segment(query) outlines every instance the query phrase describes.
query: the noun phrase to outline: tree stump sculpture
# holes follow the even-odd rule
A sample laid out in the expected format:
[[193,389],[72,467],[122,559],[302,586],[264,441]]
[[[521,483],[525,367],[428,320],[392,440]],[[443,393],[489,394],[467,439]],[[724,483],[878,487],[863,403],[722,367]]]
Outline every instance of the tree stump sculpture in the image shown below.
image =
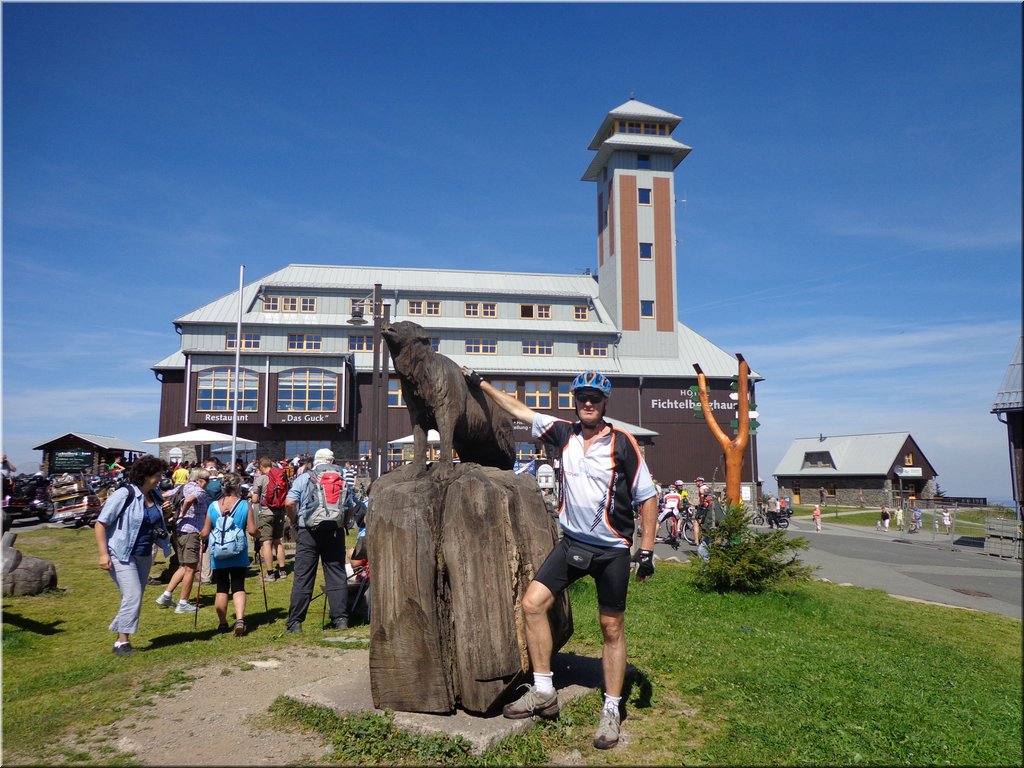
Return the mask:
[[13,548],[17,534],[8,531],[2,538],[3,552],[3,579],[2,592],[4,596],[18,596],[35,595],[57,586],[57,577],[55,565],[51,562],[41,558],[22,554]]
[[699,395],[704,419],[724,451],[726,470],[726,496],[731,506],[738,506],[742,504],[741,491],[741,474],[745,450],[749,440],[749,400],[748,385],[749,367],[742,355],[736,354],[739,363],[738,386],[738,435],[734,438],[730,439],[719,425],[710,406],[707,388],[707,379],[698,364],[693,364],[698,376]]
[[[459,705],[466,711],[481,714],[491,712],[523,679],[529,667],[521,602],[530,580],[557,541],[557,528],[532,477],[467,462],[450,468],[441,463],[424,468],[408,464],[376,480],[370,489],[370,508],[366,518],[369,559],[372,568],[370,670],[372,696],[376,707],[411,712],[450,713]],[[572,623],[567,594],[550,611],[556,651],[572,634]]]

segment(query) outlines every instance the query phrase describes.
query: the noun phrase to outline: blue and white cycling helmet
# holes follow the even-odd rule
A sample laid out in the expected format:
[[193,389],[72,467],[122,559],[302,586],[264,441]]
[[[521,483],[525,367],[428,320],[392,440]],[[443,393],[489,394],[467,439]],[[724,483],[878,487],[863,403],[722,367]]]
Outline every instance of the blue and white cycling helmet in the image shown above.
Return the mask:
[[582,389],[593,389],[599,391],[606,397],[610,396],[611,387],[611,383],[609,379],[601,373],[594,371],[586,371],[576,376],[572,383],[570,388],[572,392]]

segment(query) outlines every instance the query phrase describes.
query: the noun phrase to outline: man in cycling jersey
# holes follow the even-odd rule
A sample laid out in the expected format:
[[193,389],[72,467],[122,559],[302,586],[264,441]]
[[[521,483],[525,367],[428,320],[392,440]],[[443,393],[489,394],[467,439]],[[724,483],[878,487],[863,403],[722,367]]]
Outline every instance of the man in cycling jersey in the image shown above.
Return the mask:
[[676,483],[668,488],[662,499],[661,511],[658,520],[659,525],[670,516],[674,516],[673,524],[671,528],[670,534],[672,538],[678,538],[679,532],[680,520],[679,516],[683,500],[682,491],[682,481],[676,481]]
[[654,573],[653,554],[657,524],[657,490],[633,436],[612,427],[604,418],[612,383],[601,373],[590,371],[578,375],[571,384],[578,420],[574,423],[535,412],[516,398],[482,382],[476,373],[463,369],[470,384],[479,386],[492,402],[517,420],[532,425],[533,438],[561,449],[562,504],[558,516],[564,536],[539,569],[523,599],[527,645],[535,682],[520,699],[504,707],[505,718],[522,719],[537,715],[548,718],[558,717],[559,704],[551,670],[552,636],[547,613],[563,590],[583,576],[590,575],[596,581],[601,628],[603,633],[604,707],[594,743],[599,750],[614,747],[619,741],[621,698],[626,666],[624,615],[630,567],[630,547],[634,534],[633,504],[639,505],[642,530],[637,581],[642,582]]

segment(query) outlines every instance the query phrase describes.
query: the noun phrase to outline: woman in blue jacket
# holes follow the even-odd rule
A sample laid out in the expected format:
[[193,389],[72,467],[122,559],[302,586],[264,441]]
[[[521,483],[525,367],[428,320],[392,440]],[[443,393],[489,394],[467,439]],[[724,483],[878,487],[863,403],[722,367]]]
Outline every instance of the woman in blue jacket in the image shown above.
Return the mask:
[[108,496],[95,526],[100,568],[110,573],[121,594],[119,609],[108,629],[118,635],[112,650],[116,656],[125,656],[134,652],[129,636],[137,631],[144,589],[153,558],[152,547],[155,542],[168,539],[162,511],[162,498],[156,490],[168,465],[165,461],[148,454],[135,461],[127,471],[129,484],[116,490]]

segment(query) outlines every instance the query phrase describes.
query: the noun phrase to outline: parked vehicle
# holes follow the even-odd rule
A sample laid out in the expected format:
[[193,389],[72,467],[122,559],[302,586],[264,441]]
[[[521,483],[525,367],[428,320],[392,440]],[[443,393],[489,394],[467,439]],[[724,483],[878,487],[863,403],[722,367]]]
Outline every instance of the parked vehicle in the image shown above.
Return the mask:
[[103,501],[113,486],[113,483],[91,481],[82,473],[66,473],[52,477],[50,483],[50,496],[53,502],[53,521],[73,525],[77,527],[93,523],[101,511]]
[[19,475],[11,479],[4,478],[3,521],[3,530],[7,530],[16,520],[27,519],[37,519],[41,522],[49,522],[53,513],[53,506],[48,491],[48,481],[44,473],[38,472],[32,475]]

